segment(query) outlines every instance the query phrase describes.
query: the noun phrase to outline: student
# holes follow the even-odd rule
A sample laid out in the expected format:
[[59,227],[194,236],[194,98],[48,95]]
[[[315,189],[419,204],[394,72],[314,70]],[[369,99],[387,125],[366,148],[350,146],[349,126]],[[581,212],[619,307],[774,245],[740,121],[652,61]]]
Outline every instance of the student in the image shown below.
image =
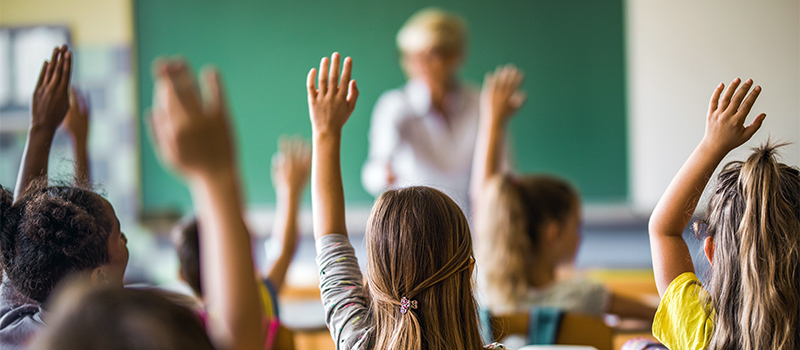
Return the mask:
[[465,21],[456,14],[435,8],[425,8],[410,17],[399,31],[396,40],[400,55],[400,64],[408,80],[404,86],[383,93],[376,103],[372,115],[369,139],[369,155],[362,169],[362,182],[365,189],[376,196],[386,189],[416,185],[427,185],[441,190],[452,198],[469,214],[470,170],[477,131],[479,110],[479,93],[477,88],[459,81],[458,74],[466,53],[467,38]]
[[[268,271],[260,276],[258,285],[265,317],[268,348],[288,348],[292,341],[290,334],[278,333],[279,317],[277,298],[284,283],[287,271],[295,253],[298,241],[298,219],[302,195],[309,176],[311,157],[310,148],[301,137],[283,138],[279,140],[279,152],[273,156],[272,178],[277,197],[276,219],[273,228],[273,237],[281,240],[281,252]],[[181,278],[189,285],[200,300],[204,300],[201,280],[199,239],[197,219],[193,217],[176,226],[173,232],[173,238],[178,254]]]
[[[210,349],[213,343],[214,349],[261,349],[264,345],[261,333],[261,315],[258,296],[250,247],[250,237],[243,220],[238,176],[228,122],[228,112],[218,72],[206,70],[201,78],[205,87],[202,99],[186,63],[179,60],[164,60],[154,63],[155,85],[155,106],[151,122],[154,136],[161,160],[187,179],[202,230],[200,234],[202,284],[211,316],[205,326],[210,341],[205,340],[198,321],[188,321],[190,313],[183,309],[177,309],[160,295],[148,291],[89,289],[57,305],[51,326],[34,344],[34,349],[106,349],[110,343],[115,348],[140,349]],[[81,307],[72,307],[69,302]]]
[[655,308],[612,293],[599,283],[581,278],[559,279],[556,272],[559,266],[574,262],[580,239],[581,202],[577,191],[566,181],[546,175],[530,175],[518,176],[502,172],[499,165],[499,153],[507,132],[506,126],[516,110],[523,104],[525,97],[519,89],[523,77],[520,71],[511,65],[497,68],[495,72],[487,74],[483,91],[481,126],[475,155],[473,179],[479,192],[474,193],[476,205],[476,227],[479,244],[479,260],[486,278],[485,289],[490,310],[497,314],[526,312],[533,306],[557,307],[564,311],[601,316],[606,313],[651,320],[655,312]]
[[653,334],[670,349],[742,349],[747,350],[798,349],[800,344],[800,233],[800,173],[796,168],[777,162],[776,146],[768,144],[757,148],[745,161],[730,162],[722,168],[710,199],[704,221],[695,227],[706,234],[704,252],[712,266],[707,284],[703,285],[694,273],[691,255],[682,235],[712,174],[726,154],[751,138],[761,126],[766,116],[763,112],[745,127],[745,121],[762,88],[758,85],[748,94],[754,83],[749,79],[737,90],[741,82],[737,77],[726,90],[721,82],[711,97],[703,138],[673,179],[650,218],[649,231],[656,284],[662,299],[653,324]]
[[312,125],[312,205],[322,301],[326,311],[326,320],[337,349],[481,349],[476,303],[472,293],[472,243],[467,220],[454,201],[441,192],[430,187],[412,187],[384,192],[376,201],[367,225],[366,244],[368,256],[366,286],[362,281],[362,274],[348,237],[345,222],[345,206],[340,167],[341,130],[354,108],[359,94],[355,81],[351,79],[352,60],[346,57],[340,80],[340,56],[335,52],[331,59],[322,58],[319,71],[312,69],[307,79],[309,108]]
[[127,239],[120,231],[118,220],[110,203],[89,189],[81,185],[47,186],[47,163],[53,135],[69,109],[68,94],[72,54],[65,46],[54,49],[52,59],[44,64],[35,89],[32,106],[32,118],[20,171],[15,196],[3,189],[0,195],[0,215],[2,219],[0,235],[0,255],[4,272],[4,279],[0,293],[0,346],[4,349],[22,349],[36,332],[44,326],[42,306],[56,286],[67,276],[76,272],[88,272],[93,283],[121,287],[122,279],[128,260]]

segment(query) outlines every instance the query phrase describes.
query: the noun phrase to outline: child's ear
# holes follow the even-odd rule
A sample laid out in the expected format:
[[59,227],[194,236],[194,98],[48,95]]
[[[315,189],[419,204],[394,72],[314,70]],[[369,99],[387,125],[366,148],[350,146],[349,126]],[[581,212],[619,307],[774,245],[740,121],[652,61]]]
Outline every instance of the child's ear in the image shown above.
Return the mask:
[[713,267],[713,260],[715,247],[714,245],[713,238],[709,236],[705,238],[704,243],[704,251],[710,265]]
[[93,268],[91,275],[91,281],[92,285],[108,285],[109,281],[105,272],[102,267],[98,267],[94,269]]
[[549,220],[544,226],[543,232],[545,241],[551,244],[556,243],[560,237],[562,228],[560,224],[555,220]]

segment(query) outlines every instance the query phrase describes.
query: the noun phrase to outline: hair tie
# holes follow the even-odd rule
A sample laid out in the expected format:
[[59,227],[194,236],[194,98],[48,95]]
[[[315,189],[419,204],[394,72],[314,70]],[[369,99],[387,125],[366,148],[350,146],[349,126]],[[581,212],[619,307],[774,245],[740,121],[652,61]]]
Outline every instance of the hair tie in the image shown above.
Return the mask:
[[407,313],[408,309],[416,309],[418,308],[418,304],[417,300],[410,300],[404,296],[401,300],[400,303],[401,304],[400,309],[401,313],[403,314]]

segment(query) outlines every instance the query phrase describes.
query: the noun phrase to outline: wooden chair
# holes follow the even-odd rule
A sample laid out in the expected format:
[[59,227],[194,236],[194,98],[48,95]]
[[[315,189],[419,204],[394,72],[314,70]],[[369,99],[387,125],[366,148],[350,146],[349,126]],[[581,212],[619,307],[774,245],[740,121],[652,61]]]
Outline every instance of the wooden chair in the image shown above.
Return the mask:
[[[555,344],[564,345],[585,345],[592,346],[600,350],[613,350],[613,332],[612,328],[605,324],[604,320],[599,317],[573,313],[563,313],[560,320],[556,334]],[[492,334],[493,339],[500,340],[511,334],[518,334],[527,335],[529,332],[530,313],[521,313],[501,315],[491,315],[490,318]]]

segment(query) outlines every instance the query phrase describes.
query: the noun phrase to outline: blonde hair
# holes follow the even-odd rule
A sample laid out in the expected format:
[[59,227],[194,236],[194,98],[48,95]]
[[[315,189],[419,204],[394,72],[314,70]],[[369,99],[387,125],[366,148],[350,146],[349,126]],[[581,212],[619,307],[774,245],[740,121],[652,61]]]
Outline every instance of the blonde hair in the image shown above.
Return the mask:
[[[429,187],[411,187],[384,192],[377,200],[370,217],[366,234],[366,245],[368,257],[366,286],[370,302],[370,318],[376,329],[373,339],[374,349],[471,350],[482,349],[477,317],[477,307],[472,291],[472,243],[468,222],[458,206],[442,192]],[[411,308],[405,313],[401,312],[401,301],[404,297],[418,302],[416,309]]]
[[433,48],[437,48],[448,54],[459,54],[463,52],[465,46],[466,28],[465,22],[459,15],[436,8],[426,8],[417,12],[407,20],[399,31],[396,38],[398,49],[403,53],[411,53]]
[[502,312],[516,309],[523,301],[526,294],[530,287],[528,272],[540,252],[543,226],[550,222],[564,223],[578,209],[579,199],[577,192],[570,184],[560,179],[543,175],[527,176],[518,178],[506,175],[494,177],[488,180],[483,192],[476,214],[476,229],[479,242],[478,257],[486,279],[486,290],[490,309]]
[[745,350],[796,349],[800,346],[800,174],[797,169],[776,161],[775,146],[767,144],[754,150],[745,162],[731,162],[725,166],[719,176],[717,187],[710,200],[704,224],[697,225],[696,230],[705,227],[706,234],[714,241],[713,267],[711,271],[706,306],[716,313],[712,338],[708,349],[741,349]]

